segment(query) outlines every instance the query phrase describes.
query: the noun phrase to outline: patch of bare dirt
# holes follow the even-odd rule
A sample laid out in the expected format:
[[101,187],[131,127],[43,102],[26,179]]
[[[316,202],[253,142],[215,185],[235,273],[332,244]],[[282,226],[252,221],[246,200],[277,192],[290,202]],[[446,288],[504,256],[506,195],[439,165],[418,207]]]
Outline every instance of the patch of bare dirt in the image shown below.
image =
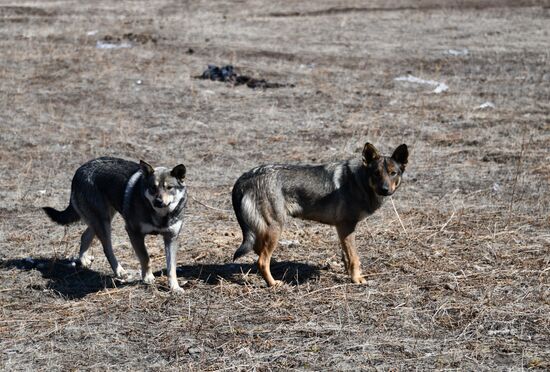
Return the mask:
[[550,3],[546,0],[525,0],[521,1],[509,0],[505,1],[485,0],[462,0],[449,2],[433,1],[428,1],[424,0],[416,2],[412,5],[403,5],[403,1],[391,1],[385,6],[379,7],[375,6],[365,7],[333,7],[311,11],[273,12],[267,15],[271,17],[309,17],[333,15],[361,13],[368,12],[390,12],[413,11],[425,11],[445,9],[452,9],[463,10],[472,9],[479,10],[493,8],[534,7],[532,6],[548,7]]

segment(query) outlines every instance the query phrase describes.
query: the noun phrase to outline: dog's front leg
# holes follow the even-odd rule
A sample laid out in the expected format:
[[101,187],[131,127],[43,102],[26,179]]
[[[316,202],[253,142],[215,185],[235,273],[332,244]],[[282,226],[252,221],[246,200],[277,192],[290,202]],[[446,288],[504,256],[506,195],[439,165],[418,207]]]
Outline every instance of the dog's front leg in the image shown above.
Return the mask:
[[337,232],[341,243],[341,247],[343,251],[344,263],[353,283],[361,284],[366,282],[365,278],[362,275],[360,263],[355,244],[355,224],[336,225]]
[[143,233],[134,231],[126,227],[131,243],[138,258],[140,262],[142,279],[144,283],[149,285],[154,283],[155,279],[152,271],[150,262],[150,258],[145,245]]
[[167,264],[167,274],[169,283],[170,291],[177,293],[183,293],[183,289],[179,285],[177,278],[176,271],[176,254],[178,249],[176,240],[178,235],[170,234],[163,235],[165,247],[166,260]]

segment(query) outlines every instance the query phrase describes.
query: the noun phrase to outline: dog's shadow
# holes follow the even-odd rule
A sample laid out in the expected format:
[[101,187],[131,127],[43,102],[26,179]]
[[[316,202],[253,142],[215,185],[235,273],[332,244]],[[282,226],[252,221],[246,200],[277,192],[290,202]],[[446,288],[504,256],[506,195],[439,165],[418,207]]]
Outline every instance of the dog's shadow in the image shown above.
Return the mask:
[[[177,276],[189,280],[198,280],[211,285],[219,284],[222,281],[238,284],[244,284],[252,282],[256,283],[255,277],[264,282],[255,264],[222,263],[224,264],[208,264],[182,265],[177,268]],[[281,280],[285,283],[291,285],[299,285],[308,281],[318,279],[320,275],[320,267],[305,263],[290,262],[288,261],[281,262],[271,261],[271,270],[273,277],[277,280]],[[154,274],[160,276],[160,272]]]
[[18,269],[22,271],[30,271],[34,270],[39,271],[43,278],[49,281],[45,284],[34,284],[30,285],[31,288],[39,290],[51,290],[69,299],[80,299],[91,293],[98,292],[106,288],[113,288],[126,286],[133,283],[126,283],[118,282],[108,275],[105,275],[93,270],[76,265],[73,260],[65,259],[39,258],[29,258],[22,259],[0,260],[0,269]]
[[[89,294],[98,292],[108,288],[118,288],[131,285],[139,285],[140,281],[136,280],[125,282],[121,282],[108,275],[77,265],[72,260],[66,259],[36,258],[0,260],[0,269],[17,269],[23,271],[30,271],[34,270],[39,271],[43,278],[48,280],[46,284],[30,285],[31,288],[39,290],[51,290],[68,299],[81,299]],[[222,280],[241,285],[249,282],[250,275],[256,275],[261,278],[255,264],[246,264],[224,263],[222,264],[208,264],[182,265],[177,268],[177,276],[188,280],[199,281],[211,285],[219,284]],[[297,285],[319,277],[319,267],[313,265],[293,262],[277,262],[273,261],[271,265],[273,277],[291,285]],[[164,270],[155,273],[156,277],[165,274]]]

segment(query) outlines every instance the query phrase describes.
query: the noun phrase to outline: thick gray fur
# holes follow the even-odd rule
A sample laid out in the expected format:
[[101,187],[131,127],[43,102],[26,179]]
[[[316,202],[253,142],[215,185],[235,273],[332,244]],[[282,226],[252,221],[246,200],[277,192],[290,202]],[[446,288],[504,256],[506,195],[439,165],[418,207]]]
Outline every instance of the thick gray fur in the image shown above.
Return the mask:
[[[234,259],[238,258],[252,250],[255,231],[250,227],[257,225],[257,221],[252,221],[251,216],[244,215],[241,203],[245,192],[253,193],[258,209],[269,209],[274,215],[271,222],[284,224],[288,216],[334,225],[343,222],[358,221],[371,214],[381,206],[383,197],[378,195],[367,185],[368,175],[360,158],[351,160],[316,166],[308,165],[267,165],[256,168],[242,175],[236,183],[233,192],[233,203],[237,218],[243,229],[243,234],[247,238],[235,253]],[[339,188],[334,181],[336,170],[341,171]]]
[[[243,174],[235,183],[232,194],[233,206],[243,234],[243,242],[234,254],[234,260],[253,250],[260,255],[259,268],[269,285],[275,284],[269,272],[269,259],[284,225],[289,216],[336,226],[344,252],[344,262],[354,282],[363,282],[358,266],[359,262],[355,250],[353,233],[358,222],[375,212],[382,204],[384,197],[392,194],[398,187],[407,162],[408,152],[406,145],[399,146],[392,156],[380,156],[375,147],[367,143],[363,151],[363,157],[359,158],[322,165],[266,165],[255,168]],[[262,251],[268,252],[262,259]]]

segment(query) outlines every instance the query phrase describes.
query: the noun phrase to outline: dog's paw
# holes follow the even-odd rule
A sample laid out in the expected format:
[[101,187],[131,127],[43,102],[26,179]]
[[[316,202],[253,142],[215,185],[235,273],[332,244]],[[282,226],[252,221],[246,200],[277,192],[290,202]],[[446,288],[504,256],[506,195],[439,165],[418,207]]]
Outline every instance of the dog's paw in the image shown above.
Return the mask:
[[149,285],[150,285],[154,284],[155,280],[155,278],[153,274],[152,273],[148,273],[144,275],[142,280],[144,284]]
[[80,257],[79,257],[77,261],[79,265],[85,268],[89,268],[94,260],[94,257],[90,255],[84,255]]
[[352,277],[352,282],[356,284],[366,284],[367,282],[367,280],[362,276],[356,276]]
[[[173,280],[175,281],[169,281],[170,292],[176,294],[183,294],[184,292],[184,290],[180,285],[177,280]],[[181,284],[184,285],[188,283],[189,282],[185,281]]]
[[284,286],[285,283],[281,280],[274,280],[272,284],[271,282],[268,286],[271,288],[279,288],[283,286]]
[[180,295],[184,294],[184,289],[178,285],[176,286],[172,286],[170,287],[170,291],[171,293],[176,295]]
[[115,272],[115,276],[118,280],[123,281],[127,280],[130,276],[128,272],[119,265],[116,270]]

